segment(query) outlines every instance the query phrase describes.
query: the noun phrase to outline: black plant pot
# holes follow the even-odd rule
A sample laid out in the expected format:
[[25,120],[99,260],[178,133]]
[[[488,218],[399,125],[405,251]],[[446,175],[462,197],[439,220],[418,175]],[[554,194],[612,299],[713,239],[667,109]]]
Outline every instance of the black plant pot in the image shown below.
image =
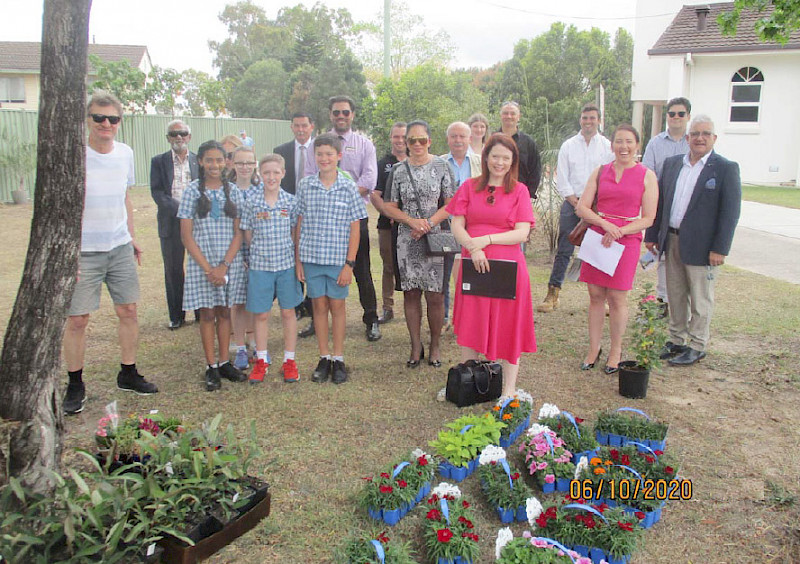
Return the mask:
[[635,361],[624,361],[619,363],[619,394],[625,397],[635,399],[642,399],[646,397],[649,380],[650,370],[639,368]]

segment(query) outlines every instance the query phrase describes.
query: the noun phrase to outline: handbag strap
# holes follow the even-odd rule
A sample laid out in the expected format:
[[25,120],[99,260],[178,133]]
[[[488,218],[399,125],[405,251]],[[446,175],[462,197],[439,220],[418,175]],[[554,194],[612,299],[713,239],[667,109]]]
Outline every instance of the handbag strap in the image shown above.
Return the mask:
[[[407,159],[403,161],[406,168],[413,191],[414,196],[420,213],[422,213],[422,207],[419,198],[419,192],[409,164]],[[440,186],[437,211],[445,205],[443,192]],[[449,231],[449,219],[444,219],[439,226],[440,230]]]
[[[473,375],[474,384],[476,389],[480,394],[484,394],[488,393],[490,385],[490,380],[488,367],[484,364],[480,364],[477,370],[470,369]],[[481,389],[479,381],[481,376],[485,377],[485,389]]]

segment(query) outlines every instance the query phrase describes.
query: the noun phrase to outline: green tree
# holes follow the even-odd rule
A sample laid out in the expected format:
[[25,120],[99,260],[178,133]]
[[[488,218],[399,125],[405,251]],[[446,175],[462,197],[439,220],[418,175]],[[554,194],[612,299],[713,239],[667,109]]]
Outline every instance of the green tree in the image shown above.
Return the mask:
[[285,111],[285,104],[288,75],[280,61],[273,59],[256,61],[246,71],[241,79],[235,84],[230,101],[230,109],[234,116],[245,116],[255,118],[283,118]]
[[106,62],[96,55],[90,53],[89,58],[90,67],[97,77],[91,85],[90,90],[102,89],[112,93],[121,100],[126,109],[134,113],[143,113],[149,101],[149,95],[146,82],[147,78],[144,72],[134,67],[126,60]]
[[154,66],[148,78],[146,90],[146,99],[154,106],[157,113],[173,116],[180,112],[185,105],[178,101],[184,88],[184,83],[182,74],[175,70],[170,68],[162,68],[158,66]]
[[777,42],[781,44],[787,44],[793,31],[800,29],[800,0],[735,0],[733,8],[730,12],[726,12],[719,15],[717,20],[724,34],[735,35],[740,20],[741,12],[745,10],[754,10],[765,15],[755,22],[755,31],[764,42]]
[[181,74],[183,85],[182,96],[185,102],[185,110],[189,115],[198,116],[204,116],[208,112],[217,117],[226,110],[231,86],[231,80],[217,80],[204,72],[193,69],[188,69]]

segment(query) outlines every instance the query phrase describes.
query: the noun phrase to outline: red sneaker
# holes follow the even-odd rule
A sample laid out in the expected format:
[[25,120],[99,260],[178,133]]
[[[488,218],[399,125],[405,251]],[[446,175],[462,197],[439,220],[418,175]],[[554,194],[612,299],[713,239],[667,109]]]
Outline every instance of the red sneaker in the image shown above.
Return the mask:
[[299,381],[299,375],[297,366],[294,359],[290,359],[285,361],[282,367],[283,378],[285,383],[294,383]]
[[262,359],[258,359],[255,364],[250,374],[249,379],[250,384],[257,384],[263,382],[264,379],[268,371],[269,364]]

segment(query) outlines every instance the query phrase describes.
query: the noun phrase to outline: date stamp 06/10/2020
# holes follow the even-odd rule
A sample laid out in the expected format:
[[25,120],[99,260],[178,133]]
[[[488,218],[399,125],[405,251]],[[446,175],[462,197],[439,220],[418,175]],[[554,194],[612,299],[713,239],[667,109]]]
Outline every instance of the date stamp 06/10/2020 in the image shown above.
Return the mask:
[[660,479],[656,480],[648,479],[640,480],[636,479],[602,480],[595,482],[588,479],[581,480],[571,480],[569,494],[572,499],[596,499],[603,498],[611,500],[623,501],[639,499],[650,500],[689,500],[693,497],[692,481],[684,479]]

